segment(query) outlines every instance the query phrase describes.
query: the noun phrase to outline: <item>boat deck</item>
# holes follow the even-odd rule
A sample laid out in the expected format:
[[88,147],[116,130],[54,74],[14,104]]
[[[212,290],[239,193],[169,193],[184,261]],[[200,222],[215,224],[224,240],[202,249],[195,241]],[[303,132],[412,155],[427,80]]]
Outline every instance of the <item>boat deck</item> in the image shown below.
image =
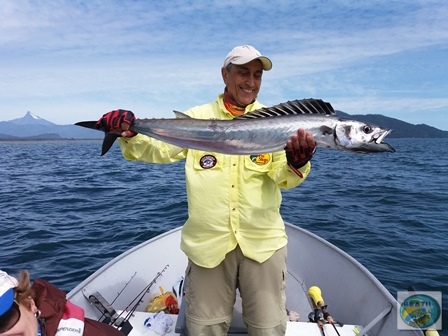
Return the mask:
[[[316,323],[304,322],[288,322],[286,336],[323,336],[322,332]],[[128,336],[161,336],[159,334],[144,325],[145,320],[154,314],[153,313],[139,312],[135,312],[131,319],[129,320],[133,327],[132,331],[130,332]],[[357,335],[356,331],[359,327],[352,325],[347,325],[341,326],[337,325],[336,327],[340,336],[355,336]],[[176,331],[176,324],[178,324],[178,315],[166,314],[173,322],[170,332],[168,332],[164,335],[180,335]],[[326,324],[328,325],[324,325],[324,332],[326,336],[336,336],[338,335],[333,326]],[[229,335],[246,335],[245,331],[236,330],[233,332],[229,332]]]

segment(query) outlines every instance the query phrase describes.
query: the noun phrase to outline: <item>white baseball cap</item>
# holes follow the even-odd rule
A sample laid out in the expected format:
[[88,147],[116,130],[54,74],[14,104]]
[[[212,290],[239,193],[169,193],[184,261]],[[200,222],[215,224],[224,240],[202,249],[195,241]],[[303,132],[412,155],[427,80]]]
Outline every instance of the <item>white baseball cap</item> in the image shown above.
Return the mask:
[[14,301],[14,289],[18,284],[17,279],[9,275],[5,272],[0,270],[0,316],[2,315],[10,309]]
[[225,59],[224,63],[224,67],[226,67],[230,64],[234,64],[239,65],[246,64],[250,62],[255,59],[259,59],[262,63],[263,67],[263,70],[268,71],[272,68],[272,63],[270,59],[262,55],[258,50],[253,47],[249,45],[244,45],[242,46],[238,46],[231,50]]

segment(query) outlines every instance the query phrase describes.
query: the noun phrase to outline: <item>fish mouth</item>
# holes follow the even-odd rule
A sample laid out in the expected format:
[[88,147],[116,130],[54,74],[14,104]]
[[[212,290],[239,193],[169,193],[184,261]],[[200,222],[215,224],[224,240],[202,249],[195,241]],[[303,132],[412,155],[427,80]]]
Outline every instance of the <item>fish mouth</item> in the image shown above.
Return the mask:
[[383,142],[384,138],[392,132],[394,131],[391,129],[387,130],[386,130],[380,133],[378,137],[372,139],[372,142],[374,142],[382,147],[383,150],[389,152],[395,152],[395,150],[392,146],[387,143]]
[[385,131],[381,133],[380,133],[379,137],[375,138],[372,139],[378,144],[381,144],[385,137],[390,134],[393,130],[387,130]]

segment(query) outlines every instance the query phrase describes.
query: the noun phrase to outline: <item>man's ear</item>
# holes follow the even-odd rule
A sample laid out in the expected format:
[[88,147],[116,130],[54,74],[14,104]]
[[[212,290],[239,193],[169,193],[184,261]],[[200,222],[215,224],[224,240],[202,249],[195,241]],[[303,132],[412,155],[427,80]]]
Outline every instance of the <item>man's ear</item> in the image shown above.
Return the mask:
[[225,67],[222,67],[221,70],[222,77],[225,84],[227,85],[227,81],[228,71]]

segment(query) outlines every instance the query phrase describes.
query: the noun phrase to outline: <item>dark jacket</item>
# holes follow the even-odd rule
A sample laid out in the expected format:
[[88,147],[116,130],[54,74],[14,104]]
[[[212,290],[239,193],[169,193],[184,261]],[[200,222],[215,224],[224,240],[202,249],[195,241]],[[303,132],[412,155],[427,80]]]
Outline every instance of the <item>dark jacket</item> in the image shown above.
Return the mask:
[[[66,301],[66,293],[44,280],[40,279],[36,279],[32,286],[36,294],[36,305],[41,312],[41,320],[42,336],[55,336],[59,323],[62,318],[65,309]],[[85,318],[85,324],[83,336],[123,336],[123,333],[108,325],[91,319]]]

